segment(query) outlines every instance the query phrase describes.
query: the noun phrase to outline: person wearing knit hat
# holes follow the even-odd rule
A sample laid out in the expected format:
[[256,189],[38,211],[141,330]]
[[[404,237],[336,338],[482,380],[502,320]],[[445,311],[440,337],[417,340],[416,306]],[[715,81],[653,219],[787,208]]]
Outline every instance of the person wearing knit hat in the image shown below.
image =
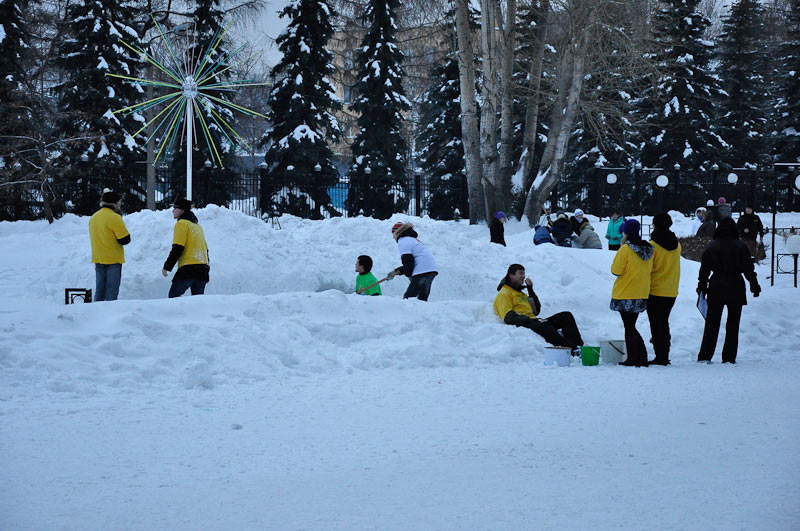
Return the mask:
[[504,238],[504,223],[507,221],[507,217],[505,213],[501,211],[497,211],[490,223],[490,242],[506,246]]
[[171,250],[162,268],[162,275],[166,278],[177,262],[178,269],[173,278],[168,295],[169,298],[179,297],[190,289],[192,295],[203,294],[206,285],[209,281],[210,264],[207,245],[202,228],[199,224],[196,215],[191,211],[192,202],[185,198],[179,198],[173,204],[173,218],[177,220],[173,232],[173,242]]
[[744,242],[739,240],[736,224],[730,217],[722,220],[714,233],[714,239],[703,252],[698,279],[697,294],[707,297],[707,307],[703,337],[697,358],[698,362],[710,363],[715,351],[723,309],[727,306],[726,334],[722,351],[722,363],[735,363],[737,358],[739,324],[743,307],[747,303],[744,277],[749,281],[750,290],[754,297],[758,297],[761,291],[749,250]]
[[96,302],[117,300],[121,281],[122,264],[124,263],[124,247],[132,240],[121,215],[121,209],[122,199],[118,193],[107,188],[102,193],[100,204],[101,208],[89,218],[89,229],[92,254],[91,262],[95,264],[95,273],[96,283],[93,297]]
[[717,225],[724,219],[728,219],[732,218],[732,206],[727,202],[725,197],[718,197],[718,203],[714,209],[714,220]]
[[619,313],[624,324],[627,358],[621,365],[642,367],[648,365],[646,346],[636,327],[636,322],[640,313],[645,312],[650,289],[650,277],[653,265],[653,247],[640,238],[640,223],[634,219],[628,219],[622,225],[623,238],[621,247],[616,253],[610,272],[617,277],[613,285],[610,309]]
[[584,214],[583,209],[577,208],[569,219],[572,231],[576,236],[580,236],[581,230],[582,230],[581,226],[584,220]]
[[432,283],[439,270],[432,255],[425,245],[417,239],[418,235],[415,231],[411,223],[396,222],[392,227],[392,234],[397,244],[402,262],[401,266],[388,273],[386,277],[390,280],[401,273],[410,278],[410,283],[403,297],[405,299],[415,297],[420,300],[427,301],[430,293]]
[[650,324],[651,340],[656,358],[648,363],[665,366],[670,364],[669,355],[671,340],[669,317],[677,296],[680,277],[680,268],[681,246],[675,234],[670,230],[672,220],[668,213],[662,213],[654,216],[650,243],[653,248],[653,263],[650,279],[650,290],[646,309]]

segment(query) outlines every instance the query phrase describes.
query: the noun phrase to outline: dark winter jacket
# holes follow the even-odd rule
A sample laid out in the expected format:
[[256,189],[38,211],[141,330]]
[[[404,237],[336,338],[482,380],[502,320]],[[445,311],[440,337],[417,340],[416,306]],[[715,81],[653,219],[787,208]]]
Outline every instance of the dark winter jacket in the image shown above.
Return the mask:
[[677,237],[671,230],[667,229],[660,230],[655,228],[650,235],[652,241],[653,241],[668,251],[675,250],[679,244]]
[[745,243],[738,239],[738,232],[735,224],[730,217],[721,222],[714,234],[714,238],[702,255],[698,281],[698,290],[707,293],[709,303],[718,304],[747,304],[745,286],[743,275],[749,280],[751,292],[755,294],[760,292],[760,288],[749,250]]
[[[575,216],[571,216],[570,219],[569,219],[572,231],[576,236],[580,236],[581,232],[581,226],[583,222],[584,221],[579,221]],[[584,220],[586,219],[584,216]]]
[[695,236],[703,238],[710,238],[713,236],[715,229],[715,224],[710,215],[709,215],[706,220],[702,223]]
[[552,233],[554,240],[558,243],[565,241],[571,241],[572,231],[573,233],[572,226],[567,218],[559,218],[552,224]]
[[738,218],[737,227],[740,238],[750,240],[756,240],[759,235],[763,237],[764,231],[763,225],[759,217],[754,213],[750,214],[743,214]]
[[496,218],[492,218],[490,225],[490,242],[500,244],[506,246],[504,238],[504,228],[503,224],[500,220]]
[[554,242],[551,236],[549,227],[543,225],[536,229],[533,240],[535,245],[540,245],[546,243],[554,244]]
[[715,223],[719,224],[723,219],[730,219],[732,216],[732,208],[730,204],[727,203],[717,204],[714,214],[714,219]]

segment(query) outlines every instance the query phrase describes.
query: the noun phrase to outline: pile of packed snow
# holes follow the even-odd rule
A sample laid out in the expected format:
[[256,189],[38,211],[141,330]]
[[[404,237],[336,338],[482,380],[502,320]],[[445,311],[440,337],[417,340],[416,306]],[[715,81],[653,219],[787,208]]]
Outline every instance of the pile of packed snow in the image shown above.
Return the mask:
[[[211,528],[407,529],[412,528],[791,528],[800,526],[800,511],[794,499],[800,485],[798,358],[800,308],[790,275],[780,275],[769,288],[769,261],[757,267],[763,296],[749,300],[742,319],[737,366],[695,364],[703,323],[695,307],[698,263],[683,260],[680,292],[672,316],[672,367],[635,369],[612,366],[556,368],[543,366],[545,342],[530,331],[503,325],[491,309],[497,285],[510,263],[523,263],[543,306],[542,316],[572,310],[587,344],[624,336],[619,315],[609,310],[612,252],[532,245],[533,230],[514,220],[506,224],[507,247],[491,244],[486,226],[397,216],[385,221],[362,218],[311,221],[283,215],[278,227],[214,205],[196,212],[210,248],[211,280],[203,297],[166,298],[170,282],[159,273],[170,249],[173,221],[170,211],[146,211],[124,216],[133,241],[126,247],[119,302],[64,305],[64,288],[94,288],[86,217],[67,216],[55,222],[0,222],[0,458],[6,463],[0,488],[0,529]],[[440,266],[429,302],[401,299],[408,282],[402,276],[382,284],[383,298],[354,295],[356,256],[370,254],[378,279],[401,263],[389,228],[399,220],[411,221]],[[676,234],[688,235],[691,220],[672,212]],[[800,225],[800,214],[781,214],[777,226]],[[644,314],[637,325],[646,341],[650,335]],[[607,224],[589,217],[602,239]]]

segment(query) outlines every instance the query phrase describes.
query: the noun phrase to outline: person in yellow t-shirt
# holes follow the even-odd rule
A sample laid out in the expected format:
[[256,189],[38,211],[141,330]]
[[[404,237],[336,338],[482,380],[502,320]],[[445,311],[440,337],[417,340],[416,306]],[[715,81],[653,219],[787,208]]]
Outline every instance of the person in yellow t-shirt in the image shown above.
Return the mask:
[[180,197],[173,205],[173,218],[179,220],[175,223],[172,248],[162,270],[162,275],[166,278],[177,262],[178,269],[174,277],[168,294],[169,298],[181,297],[189,288],[192,295],[203,294],[206,285],[209,281],[209,267],[208,249],[203,230],[193,212],[191,201]]
[[122,264],[124,263],[124,251],[123,246],[130,242],[131,238],[120,213],[122,201],[121,196],[116,192],[109,189],[104,189],[100,203],[101,208],[89,218],[89,229],[92,255],[91,260],[95,265],[96,286],[93,299],[98,302],[117,300],[121,281]]
[[672,221],[668,213],[661,213],[653,217],[653,229],[650,242],[653,248],[653,264],[650,280],[650,291],[646,309],[650,324],[651,340],[656,358],[648,363],[665,366],[670,364],[669,355],[671,340],[669,317],[677,296],[680,277],[680,266],[681,246],[676,236],[670,229]]
[[653,266],[653,247],[640,237],[640,223],[634,219],[628,219],[622,226],[623,237],[621,246],[616,254],[611,267],[611,273],[617,277],[613,285],[610,309],[620,313],[624,325],[627,357],[620,365],[641,367],[648,365],[646,346],[636,327],[636,322],[640,313],[646,310],[650,289],[650,276]]

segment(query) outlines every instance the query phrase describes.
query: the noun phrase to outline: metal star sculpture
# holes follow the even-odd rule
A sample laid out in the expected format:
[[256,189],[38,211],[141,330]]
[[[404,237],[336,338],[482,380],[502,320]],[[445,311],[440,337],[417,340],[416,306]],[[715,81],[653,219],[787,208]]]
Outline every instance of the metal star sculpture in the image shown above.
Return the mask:
[[147,142],[155,139],[159,143],[154,164],[174,150],[177,141],[186,146],[187,178],[187,199],[191,199],[192,167],[192,146],[197,145],[195,121],[196,117],[215,166],[223,167],[220,150],[209,128],[213,123],[232,145],[237,145],[232,136],[249,148],[247,143],[224,118],[218,110],[218,105],[249,116],[259,116],[267,119],[264,114],[248,109],[216,96],[212,92],[233,91],[240,86],[265,86],[270,84],[249,79],[245,80],[216,82],[217,77],[235,66],[232,61],[247,45],[243,45],[231,53],[222,54],[215,60],[210,60],[220,44],[230,25],[223,30],[219,27],[202,55],[192,54],[195,49],[196,31],[187,31],[185,44],[179,54],[160,24],[152,17],[166,50],[166,61],[162,62],[137,45],[119,41],[166,75],[166,80],[146,79],[110,73],[106,75],[120,78],[131,84],[148,85],[166,90],[165,94],[113,112],[128,115],[160,106],[165,107],[132,136],[137,137],[150,126],[156,124]]

